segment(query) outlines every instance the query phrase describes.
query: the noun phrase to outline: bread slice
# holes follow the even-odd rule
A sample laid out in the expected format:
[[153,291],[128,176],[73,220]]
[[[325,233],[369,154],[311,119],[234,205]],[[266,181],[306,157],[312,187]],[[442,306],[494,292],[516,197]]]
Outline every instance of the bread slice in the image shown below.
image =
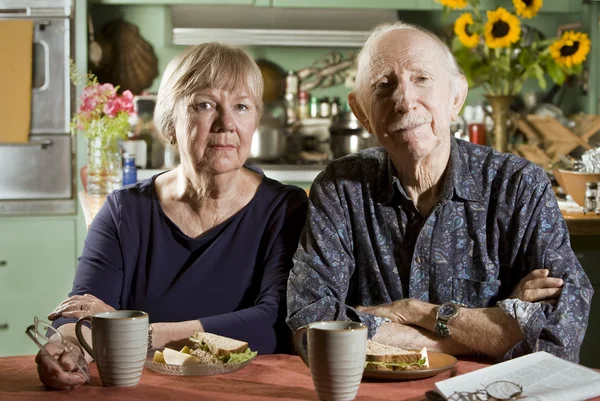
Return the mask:
[[366,348],[366,368],[373,370],[393,370],[422,369],[429,366],[428,363],[427,352],[425,348],[418,352],[406,350],[396,347],[368,340]]
[[207,351],[200,349],[193,349],[191,350],[190,351],[191,355],[195,356],[200,362],[198,363],[203,364],[223,364],[223,361],[219,359],[212,354]]
[[199,344],[200,348],[209,352],[219,358],[225,357],[231,354],[244,352],[248,348],[248,344],[249,343],[210,333],[197,332],[189,339]]

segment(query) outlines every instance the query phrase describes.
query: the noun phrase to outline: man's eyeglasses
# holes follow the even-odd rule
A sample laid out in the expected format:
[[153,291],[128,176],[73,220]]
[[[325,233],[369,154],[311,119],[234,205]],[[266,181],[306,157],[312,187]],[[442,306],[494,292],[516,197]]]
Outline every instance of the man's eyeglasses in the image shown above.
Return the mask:
[[[447,401],[510,401],[522,398],[523,388],[518,384],[508,381],[497,381],[489,384],[483,389],[472,392],[455,392],[447,398]],[[446,401],[446,399],[438,393],[433,391],[427,391],[426,396],[428,401]]]
[[[50,360],[54,361],[61,370],[64,369],[61,365],[58,360],[63,355],[70,355],[76,365],[77,371],[81,373],[89,384],[90,378],[89,368],[83,353],[75,351],[64,339],[60,332],[46,322],[40,320],[34,316],[34,324],[27,327],[25,332],[38,347]],[[53,356],[44,348],[49,342],[60,351],[60,354]]]

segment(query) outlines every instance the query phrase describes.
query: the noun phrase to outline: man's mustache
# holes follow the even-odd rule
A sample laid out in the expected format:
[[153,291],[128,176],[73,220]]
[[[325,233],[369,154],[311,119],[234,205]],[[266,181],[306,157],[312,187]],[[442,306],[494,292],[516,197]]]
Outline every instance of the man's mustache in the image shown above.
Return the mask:
[[389,128],[390,132],[398,131],[407,129],[424,124],[431,123],[431,117],[427,116],[422,116],[413,114],[411,115],[407,115],[400,120],[393,123]]

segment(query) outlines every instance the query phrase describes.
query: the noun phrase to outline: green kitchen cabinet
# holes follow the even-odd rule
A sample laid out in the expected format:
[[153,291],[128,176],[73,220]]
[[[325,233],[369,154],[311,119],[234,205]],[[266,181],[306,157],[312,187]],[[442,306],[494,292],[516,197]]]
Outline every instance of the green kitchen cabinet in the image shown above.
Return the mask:
[[48,313],[65,298],[71,290],[76,265],[75,216],[62,218],[46,217],[0,218],[0,356],[31,354],[37,353],[37,347],[25,334],[26,327],[33,323],[34,315],[46,321]]

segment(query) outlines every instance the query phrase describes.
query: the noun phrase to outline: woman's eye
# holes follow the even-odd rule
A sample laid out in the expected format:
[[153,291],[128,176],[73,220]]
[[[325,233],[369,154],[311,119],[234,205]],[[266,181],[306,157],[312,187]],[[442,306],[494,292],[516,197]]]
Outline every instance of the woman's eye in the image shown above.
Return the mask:
[[381,82],[377,82],[375,86],[378,89],[383,89],[388,88],[390,84],[389,83],[388,81],[379,81]]
[[248,111],[249,109],[249,107],[247,105],[243,104],[240,104],[236,105],[236,107],[238,110],[244,111]]
[[208,102],[199,102],[195,104],[195,108],[198,110],[207,110],[211,108],[212,108],[212,104]]
[[425,82],[429,81],[429,77],[425,76],[419,76],[417,79],[418,82]]

